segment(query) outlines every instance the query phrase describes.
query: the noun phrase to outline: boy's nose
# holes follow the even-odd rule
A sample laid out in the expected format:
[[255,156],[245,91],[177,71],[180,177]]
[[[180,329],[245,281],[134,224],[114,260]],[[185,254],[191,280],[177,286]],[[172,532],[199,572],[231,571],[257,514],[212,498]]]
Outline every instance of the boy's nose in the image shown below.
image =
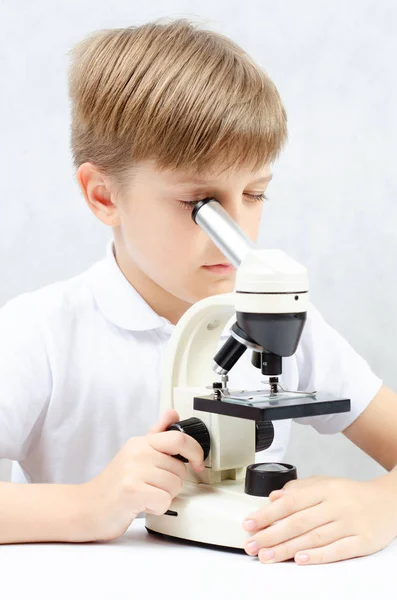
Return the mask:
[[233,200],[224,204],[223,206],[226,211],[232,219],[236,222],[238,226],[242,226],[242,212],[243,208],[241,198],[237,198],[239,199]]

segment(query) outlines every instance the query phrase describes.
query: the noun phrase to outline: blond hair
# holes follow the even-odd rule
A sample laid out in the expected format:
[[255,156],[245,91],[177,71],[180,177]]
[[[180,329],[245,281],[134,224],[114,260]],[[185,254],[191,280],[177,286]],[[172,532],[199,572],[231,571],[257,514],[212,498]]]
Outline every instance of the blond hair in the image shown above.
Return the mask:
[[287,137],[286,114],[275,86],[263,70],[235,43],[223,35],[199,27],[183,19],[167,23],[153,22],[138,26],[96,32],[78,44],[72,52],[69,86],[72,106],[71,144],[75,167],[89,160],[111,175],[123,176],[136,161],[154,159],[160,169],[190,168],[198,171],[218,165],[226,167],[239,166],[257,169],[275,160]]

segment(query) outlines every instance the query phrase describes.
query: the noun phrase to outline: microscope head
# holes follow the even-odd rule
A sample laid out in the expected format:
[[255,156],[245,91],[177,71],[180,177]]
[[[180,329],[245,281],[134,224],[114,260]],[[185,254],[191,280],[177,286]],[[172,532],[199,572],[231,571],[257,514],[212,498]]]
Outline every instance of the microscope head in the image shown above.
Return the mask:
[[206,198],[197,204],[192,213],[192,218],[209,236],[215,244],[237,269],[235,292],[236,296],[236,321],[231,330],[231,335],[214,358],[214,370],[221,375],[226,375],[236,363],[248,347],[253,351],[253,364],[262,370],[263,375],[278,376],[281,372],[282,357],[288,357],[294,354],[298,346],[306,318],[308,303],[308,282],[306,269],[281,251],[257,249],[253,243],[241,230],[215,198]]

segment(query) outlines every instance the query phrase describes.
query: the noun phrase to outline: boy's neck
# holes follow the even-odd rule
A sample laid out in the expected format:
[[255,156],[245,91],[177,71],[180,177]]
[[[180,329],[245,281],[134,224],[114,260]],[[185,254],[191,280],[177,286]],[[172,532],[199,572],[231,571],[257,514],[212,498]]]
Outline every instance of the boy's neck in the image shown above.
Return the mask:
[[175,325],[191,305],[191,304],[180,299],[174,296],[159,286],[136,266],[127,255],[122,245],[115,242],[115,255],[116,261],[120,269],[124,276],[145,301],[158,315],[167,319]]

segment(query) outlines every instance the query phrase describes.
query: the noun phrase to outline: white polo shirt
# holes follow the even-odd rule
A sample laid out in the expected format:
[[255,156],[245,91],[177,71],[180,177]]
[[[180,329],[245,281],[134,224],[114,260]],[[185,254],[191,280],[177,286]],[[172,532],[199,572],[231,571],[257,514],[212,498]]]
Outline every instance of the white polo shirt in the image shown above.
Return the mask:
[[[119,271],[110,242],[106,258],[75,278],[48,286],[32,293],[23,294],[5,305],[0,311],[0,457],[18,461],[29,482],[77,483],[89,480],[104,468],[130,437],[144,435],[159,416],[159,399],[161,372],[164,352],[174,327],[169,321],[155,313]],[[283,361],[283,385],[292,390],[321,391],[351,399],[352,409],[350,413],[307,418],[300,421],[313,425],[321,433],[333,433],[343,430],[359,416],[379,390],[382,381],[373,374],[368,365],[335,330],[326,323],[314,307],[310,306],[304,331],[296,355]],[[246,352],[231,372],[230,386],[257,390],[263,376],[250,362],[250,353]],[[270,449],[261,453],[261,460],[281,460],[287,447],[291,421],[275,421],[275,439]]]

